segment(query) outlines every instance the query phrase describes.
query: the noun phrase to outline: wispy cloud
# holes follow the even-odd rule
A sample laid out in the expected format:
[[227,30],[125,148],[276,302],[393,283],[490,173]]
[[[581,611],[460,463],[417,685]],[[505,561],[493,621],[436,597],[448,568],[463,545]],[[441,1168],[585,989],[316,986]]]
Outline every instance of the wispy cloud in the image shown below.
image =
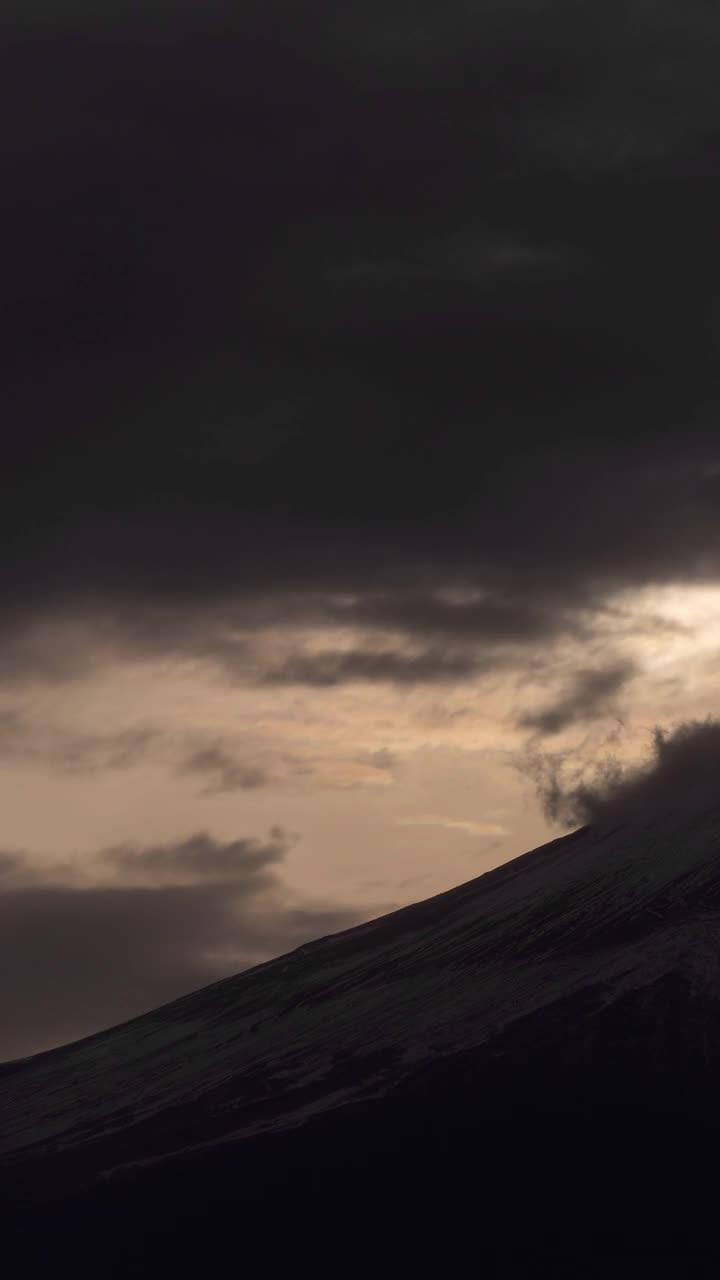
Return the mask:
[[502,837],[510,834],[509,830],[497,823],[480,820],[473,820],[459,819],[443,815],[412,815],[395,820],[397,826],[423,826],[438,827],[450,830],[454,830],[471,837]]
[[519,726],[534,730],[544,735],[556,734],[575,724],[590,721],[611,713],[616,707],[616,701],[619,694],[637,673],[636,664],[627,660],[622,660],[603,667],[583,669],[575,673],[571,686],[553,703],[537,711],[525,714],[518,722]]

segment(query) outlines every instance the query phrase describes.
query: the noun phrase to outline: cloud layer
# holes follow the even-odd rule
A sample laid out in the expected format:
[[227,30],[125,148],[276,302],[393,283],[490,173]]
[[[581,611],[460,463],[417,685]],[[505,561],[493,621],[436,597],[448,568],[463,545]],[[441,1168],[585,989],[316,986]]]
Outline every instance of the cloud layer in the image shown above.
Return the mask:
[[[505,646],[533,645],[578,628],[616,587],[717,572],[717,242],[720,19],[705,4],[659,5],[533,3],[405,7],[305,5],[302,20],[288,4],[173,6],[109,5],[103,25],[79,2],[60,19],[49,5],[11,9],[0,72],[15,133],[6,155],[9,260],[3,278],[5,474],[0,581],[0,677],[43,671],[64,679],[112,652],[102,639],[109,626],[139,653],[206,654],[249,678],[310,684],[457,679],[501,661]],[[308,655],[301,642],[273,664],[261,664],[227,633],[238,612],[247,635],[259,613],[320,628],[354,626],[355,645]],[[80,616],[95,619],[91,648],[60,644],[50,622]],[[480,592],[480,600],[453,607],[441,595],[449,589]]]

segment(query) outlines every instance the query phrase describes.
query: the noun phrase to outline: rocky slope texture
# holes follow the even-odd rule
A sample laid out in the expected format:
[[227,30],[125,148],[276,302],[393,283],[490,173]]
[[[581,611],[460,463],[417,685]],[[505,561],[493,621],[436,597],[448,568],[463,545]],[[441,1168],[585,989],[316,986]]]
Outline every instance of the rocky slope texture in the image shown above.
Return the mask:
[[477,1230],[485,1250],[570,1251],[584,1267],[605,1251],[713,1251],[714,1154],[720,1130],[720,806],[693,816],[604,829],[588,826],[438,897],[315,943],[78,1044],[0,1067],[0,1181],[18,1249],[39,1267],[111,1233],[118,1267],[156,1256],[164,1267],[225,1248],[236,1231],[277,1251],[298,1249],[305,1234],[327,1240],[337,1228],[356,1242],[387,1231],[407,1249],[429,1247],[429,1234]]

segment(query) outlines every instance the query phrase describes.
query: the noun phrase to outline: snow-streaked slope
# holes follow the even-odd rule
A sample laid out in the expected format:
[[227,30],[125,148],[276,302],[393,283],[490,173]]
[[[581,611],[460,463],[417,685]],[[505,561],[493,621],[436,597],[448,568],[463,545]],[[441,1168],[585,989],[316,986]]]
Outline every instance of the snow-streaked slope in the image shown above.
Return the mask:
[[[648,988],[668,974],[681,975],[690,987],[720,998],[720,808],[698,816],[606,830],[587,828],[557,840],[448,893],[315,943],[77,1044],[0,1067],[0,1150],[9,1161],[81,1147],[120,1132],[137,1132],[132,1159],[152,1159],[184,1148],[297,1126],[314,1113],[384,1093],[421,1063],[488,1043],[518,1020],[592,987],[609,1007],[626,992]],[[192,1114],[192,1126],[173,1118]]]

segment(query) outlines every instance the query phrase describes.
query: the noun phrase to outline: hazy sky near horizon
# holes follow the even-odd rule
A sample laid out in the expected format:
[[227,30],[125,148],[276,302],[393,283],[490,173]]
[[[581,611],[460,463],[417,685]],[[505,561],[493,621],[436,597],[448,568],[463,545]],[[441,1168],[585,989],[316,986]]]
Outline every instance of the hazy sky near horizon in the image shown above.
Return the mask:
[[7,215],[2,297],[4,437],[0,575],[0,1060],[86,1034],[295,945],[467,880],[554,835],[535,793],[529,759],[567,760],[576,771],[613,751],[622,761],[649,753],[653,729],[716,713],[720,619],[718,371],[720,15],[701,1],[377,4],[193,2],[10,3],[1,55]]

